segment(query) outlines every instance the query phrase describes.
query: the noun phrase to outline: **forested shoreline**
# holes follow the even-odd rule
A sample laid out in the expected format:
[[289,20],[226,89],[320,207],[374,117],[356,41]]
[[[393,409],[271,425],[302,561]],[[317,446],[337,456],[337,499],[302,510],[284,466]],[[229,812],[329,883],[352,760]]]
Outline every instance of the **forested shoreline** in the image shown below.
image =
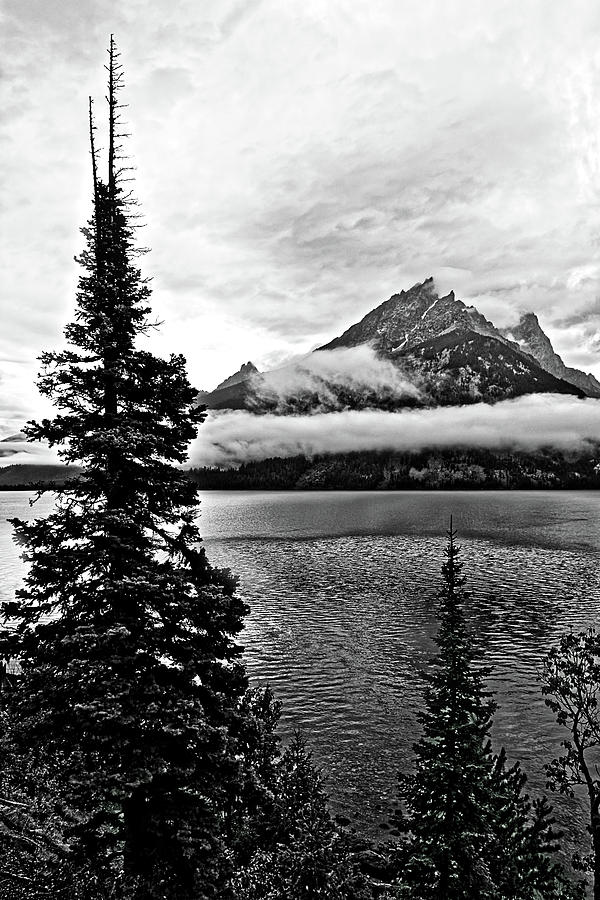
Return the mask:
[[276,458],[242,464],[237,468],[191,468],[189,474],[202,490],[448,490],[600,489],[600,447],[576,454],[551,449],[532,452],[477,449],[426,450],[393,454],[368,452],[307,457]]

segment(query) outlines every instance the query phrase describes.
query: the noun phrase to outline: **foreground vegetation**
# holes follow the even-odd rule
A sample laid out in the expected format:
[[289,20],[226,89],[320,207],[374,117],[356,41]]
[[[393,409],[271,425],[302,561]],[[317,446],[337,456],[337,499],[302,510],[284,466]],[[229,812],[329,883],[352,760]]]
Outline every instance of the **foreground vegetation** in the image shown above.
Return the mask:
[[[67,351],[44,354],[40,389],[56,404],[56,417],[28,425],[28,436],[58,446],[64,461],[80,468],[60,490],[54,510],[46,519],[13,522],[30,566],[24,588],[5,607],[0,656],[12,664],[3,674],[0,788],[0,897],[76,900],[354,900],[414,898],[514,900],[558,900],[582,895],[557,863],[558,841],[547,801],[527,798],[522,771],[491,751],[489,736],[495,703],[484,687],[489,674],[464,622],[466,597],[454,532],[450,529],[439,602],[438,653],[427,672],[421,738],[415,743],[415,767],[400,780],[399,839],[380,849],[377,874],[330,816],[322,781],[300,734],[282,749],[277,733],[280,706],[269,690],[250,690],[237,639],[246,613],[231,572],[212,567],[202,547],[196,523],[197,489],[180,467],[204,414],[196,408],[181,356],[162,360],[138,348],[137,339],[150,327],[149,288],[138,267],[130,198],[125,189],[118,137],[122,72],[112,39],[109,60],[109,149],[107,178],[99,178],[90,107],[94,197],[92,218],[86,230],[75,321],[66,328]],[[595,644],[590,636],[585,644],[562,644],[548,663],[546,690],[550,704],[572,735],[565,757],[551,763],[548,776],[567,791],[582,779],[588,786],[595,850],[597,846],[599,789],[587,754],[597,746],[595,687],[600,680]]]

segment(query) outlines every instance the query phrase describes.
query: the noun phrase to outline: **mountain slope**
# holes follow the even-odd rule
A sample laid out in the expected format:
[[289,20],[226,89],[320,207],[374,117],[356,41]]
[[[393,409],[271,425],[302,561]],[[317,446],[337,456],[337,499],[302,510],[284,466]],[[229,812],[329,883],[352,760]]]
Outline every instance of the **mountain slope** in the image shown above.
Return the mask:
[[445,332],[418,345],[402,358],[403,369],[424,380],[426,391],[435,405],[456,405],[484,401],[491,402],[503,399],[509,399],[531,393],[548,393],[571,394],[581,397],[585,396],[582,390],[562,379],[557,378],[540,367],[533,358],[491,335],[482,334],[469,329],[456,328]]
[[238,371],[221,382],[217,386],[214,390],[217,391],[225,389],[244,382],[256,374],[258,374],[258,370],[250,360],[249,362],[243,364]]

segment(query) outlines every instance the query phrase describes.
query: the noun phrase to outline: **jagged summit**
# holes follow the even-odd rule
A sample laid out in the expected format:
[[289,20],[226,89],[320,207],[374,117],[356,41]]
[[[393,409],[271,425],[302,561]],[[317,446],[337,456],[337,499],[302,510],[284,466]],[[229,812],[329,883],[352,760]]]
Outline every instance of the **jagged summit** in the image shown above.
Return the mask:
[[218,384],[214,391],[223,389],[246,380],[256,373],[257,375],[259,371],[251,361],[242,364],[239,370]]
[[[487,402],[538,392],[583,394],[592,393],[588,376],[566,368],[554,352],[549,341],[535,320],[546,351],[543,361],[535,346],[526,342],[518,329],[501,331],[473,306],[468,306],[452,292],[440,297],[436,290],[433,277],[429,277],[424,282],[413,285],[410,289],[393,295],[341,335],[319,349],[325,350],[369,344],[379,355],[391,359],[423,387],[428,402],[436,404]],[[549,352],[561,362],[552,368],[545,362]]]
[[197,401],[212,409],[242,409],[246,407],[246,399],[252,393],[251,386],[253,377],[260,374],[258,368],[249,360],[241,366],[239,370],[224,380],[212,391],[200,391],[197,395]]
[[318,350],[329,350],[339,347],[349,347],[369,343],[377,350],[387,352],[407,352],[410,348],[450,330],[461,329],[495,337],[502,341],[507,341],[494,326],[473,307],[468,307],[455,297],[454,291],[441,297],[437,294],[433,277],[429,277],[424,282],[413,285],[410,289],[393,295],[386,301],[366,315],[360,322],[352,326],[341,335]]
[[503,334],[508,338],[518,343],[522,350],[534,357],[542,368],[548,372],[577,386],[589,396],[600,397],[600,382],[591,374],[565,365],[562,359],[555,351],[550,340],[541,327],[537,315],[531,311],[522,314],[518,323],[511,327],[502,330]]
[[[487,344],[488,350],[503,359],[510,349],[526,359],[524,365],[529,366],[534,363],[550,376],[575,387],[589,396],[600,397],[600,382],[592,375],[565,365],[541,327],[537,315],[533,312],[524,313],[517,324],[509,328],[499,329],[473,306],[468,306],[456,297],[453,291],[441,297],[437,294],[434,278],[430,277],[406,290],[393,295],[341,335],[319,349],[323,350],[356,346],[367,343],[384,355],[401,356],[428,355],[427,344],[439,341],[444,335],[453,334],[455,344],[469,342],[469,335],[476,334],[498,343]],[[545,389],[552,390],[552,383],[543,378]],[[499,345],[503,345],[507,348],[504,352]]]

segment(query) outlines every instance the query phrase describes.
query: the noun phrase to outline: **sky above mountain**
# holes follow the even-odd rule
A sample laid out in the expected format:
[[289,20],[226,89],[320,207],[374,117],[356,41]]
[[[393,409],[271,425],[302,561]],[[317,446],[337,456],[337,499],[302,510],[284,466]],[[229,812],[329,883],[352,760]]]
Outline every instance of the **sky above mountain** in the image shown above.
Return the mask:
[[433,274],[440,294],[453,289],[502,328],[531,308],[567,364],[600,374],[600,5],[594,0],[549,3],[545,0],[287,0],[127,0],[1,0],[0,9],[2,88],[0,149],[1,160],[2,328],[0,332],[0,429],[6,434],[42,409],[33,383],[40,351],[61,346],[63,327],[73,312],[78,267],[72,259],[84,246],[79,230],[90,213],[90,163],[87,142],[87,96],[95,96],[98,125],[103,128],[105,47],[114,31],[126,70],[130,153],[137,168],[135,189],[145,216],[144,243],[153,249],[142,264],[153,280],[153,307],[163,326],[148,339],[156,352],[184,352],[194,385],[210,389],[250,358],[262,370],[329,340],[392,294]]

